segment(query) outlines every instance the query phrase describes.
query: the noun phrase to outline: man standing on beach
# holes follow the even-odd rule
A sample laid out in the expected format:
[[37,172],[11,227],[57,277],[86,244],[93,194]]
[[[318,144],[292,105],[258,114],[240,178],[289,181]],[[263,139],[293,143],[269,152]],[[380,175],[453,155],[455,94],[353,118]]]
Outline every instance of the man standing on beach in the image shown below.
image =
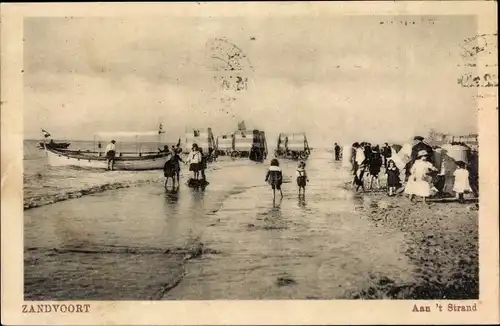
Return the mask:
[[109,170],[113,170],[114,159],[115,157],[116,151],[115,140],[112,140],[110,144],[107,145],[105,150],[106,154],[107,164],[107,169]]
[[389,146],[387,142],[385,142],[382,150],[382,154],[384,162],[384,167],[387,168],[387,163],[388,159],[392,157],[392,150],[390,146]]
[[423,142],[424,138],[421,136],[417,136],[413,138],[415,142],[416,141],[415,145],[412,147],[411,158],[411,165],[412,167],[417,158],[418,153],[423,150],[427,152],[429,162],[433,163],[433,150],[431,146]]
[[335,157],[335,161],[339,161],[340,159],[340,152],[341,148],[340,147],[336,142],[334,146]]

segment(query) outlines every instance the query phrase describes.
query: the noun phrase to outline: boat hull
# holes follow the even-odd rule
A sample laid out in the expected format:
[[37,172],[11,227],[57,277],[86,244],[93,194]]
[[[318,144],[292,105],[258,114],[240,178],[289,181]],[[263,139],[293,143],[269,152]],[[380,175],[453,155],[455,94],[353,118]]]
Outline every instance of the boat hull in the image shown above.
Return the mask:
[[65,149],[69,147],[70,145],[70,143],[57,143],[49,144],[51,143],[44,144],[44,142],[40,142],[39,144],[39,148],[42,149],[44,149],[45,145],[58,149]]
[[[107,169],[107,159],[103,156],[101,157],[92,155],[82,154],[76,154],[52,149],[46,147],[47,158],[49,166],[56,166],[63,167],[61,166],[95,169]],[[139,171],[140,170],[154,170],[163,169],[164,164],[168,159],[168,155],[158,155],[154,157],[116,157],[113,166],[113,170]]]

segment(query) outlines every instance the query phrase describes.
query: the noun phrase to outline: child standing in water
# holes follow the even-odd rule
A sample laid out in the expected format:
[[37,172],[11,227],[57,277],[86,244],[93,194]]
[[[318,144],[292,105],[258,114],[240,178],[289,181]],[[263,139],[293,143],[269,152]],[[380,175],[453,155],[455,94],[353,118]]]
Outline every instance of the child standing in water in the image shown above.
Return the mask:
[[470,186],[469,179],[469,173],[467,169],[465,169],[465,163],[461,161],[459,161],[455,164],[457,164],[457,169],[454,173],[455,180],[453,189],[456,193],[459,201],[460,203],[464,203],[464,194],[465,192],[469,192],[472,190]]
[[400,174],[399,170],[396,166],[394,161],[390,159],[389,159],[387,164],[387,168],[386,171],[387,177],[388,195],[390,196],[394,196],[395,194],[396,188],[400,182],[399,176]]
[[299,197],[301,193],[301,190],[304,195],[305,195],[305,189],[307,182],[309,182],[305,168],[306,167],[306,163],[302,161],[299,164],[299,165],[296,172],[297,178],[297,184],[299,188]]
[[273,200],[275,200],[275,191],[279,189],[281,196],[283,199],[283,195],[281,187],[283,180],[282,172],[280,167],[279,166],[279,161],[276,159],[272,159],[271,164],[266,175],[265,181],[269,183],[271,185],[273,192]]

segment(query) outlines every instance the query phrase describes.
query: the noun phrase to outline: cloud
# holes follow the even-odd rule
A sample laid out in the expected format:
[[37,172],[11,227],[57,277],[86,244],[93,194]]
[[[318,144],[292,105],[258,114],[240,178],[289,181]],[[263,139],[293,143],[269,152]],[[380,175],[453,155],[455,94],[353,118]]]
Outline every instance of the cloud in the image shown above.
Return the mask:
[[[25,132],[27,137],[35,137],[42,127],[61,137],[87,139],[96,131],[153,129],[161,122],[174,138],[183,133],[186,127],[211,127],[218,133],[231,132],[239,120],[247,120],[247,126],[263,129],[271,136],[281,132],[307,131],[311,141],[322,145],[363,139],[377,141],[407,139],[418,133],[425,134],[430,128],[457,133],[465,133],[476,130],[474,89],[461,89],[455,81],[461,72],[457,65],[460,49],[458,45],[468,33],[475,30],[475,21],[466,17],[442,17],[432,26],[421,21],[411,28],[380,25],[380,17],[345,17],[337,20],[296,18],[267,18],[250,22],[240,17],[219,18],[147,19],[126,18],[86,19],[27,19],[25,25]],[[214,82],[215,73],[210,70],[212,52],[207,44],[216,37],[223,37],[237,45],[249,59],[254,69],[248,68],[240,72],[251,80],[246,92],[224,94]],[[233,102],[222,101],[234,97]]]

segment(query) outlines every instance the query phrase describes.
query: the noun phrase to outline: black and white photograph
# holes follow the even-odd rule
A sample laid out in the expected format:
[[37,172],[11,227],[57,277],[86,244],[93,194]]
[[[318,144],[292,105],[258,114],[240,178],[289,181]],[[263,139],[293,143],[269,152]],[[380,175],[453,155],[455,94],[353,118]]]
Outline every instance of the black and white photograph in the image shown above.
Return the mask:
[[[485,94],[498,94],[497,32],[478,33],[478,15],[438,15],[406,12],[327,15],[310,8],[305,14],[245,15],[238,13],[211,14],[210,7],[196,15],[83,15],[25,16],[22,20],[22,172],[22,295],[29,313],[44,309],[43,302],[77,301],[91,304],[98,301],[297,300],[412,301],[407,312],[476,313],[480,308],[480,214],[485,184],[498,192],[498,183],[482,182],[495,175],[480,174],[480,160],[491,157],[480,133],[479,104]],[[442,306],[420,304],[418,300],[441,300]],[[206,5],[190,3],[185,8]]]

